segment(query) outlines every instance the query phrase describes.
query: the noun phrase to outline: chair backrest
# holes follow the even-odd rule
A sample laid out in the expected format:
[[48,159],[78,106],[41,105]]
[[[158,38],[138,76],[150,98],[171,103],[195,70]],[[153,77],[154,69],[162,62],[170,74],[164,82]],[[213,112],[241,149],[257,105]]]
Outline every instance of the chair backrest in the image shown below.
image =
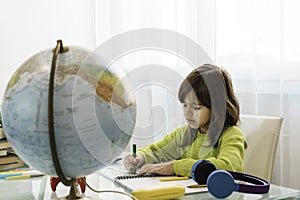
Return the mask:
[[244,159],[245,167],[245,173],[254,175],[264,179],[270,182],[272,179],[273,167],[279,136],[281,130],[283,119],[282,117],[261,116],[249,115],[240,115],[240,122],[239,126],[244,133],[248,146],[245,152],[245,161]]

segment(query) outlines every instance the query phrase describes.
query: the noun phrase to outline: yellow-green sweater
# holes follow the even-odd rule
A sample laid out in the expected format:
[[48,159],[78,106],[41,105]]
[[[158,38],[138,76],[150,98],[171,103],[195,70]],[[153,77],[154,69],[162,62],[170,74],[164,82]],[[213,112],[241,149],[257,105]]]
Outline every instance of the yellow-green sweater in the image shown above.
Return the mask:
[[188,124],[175,129],[174,131],[167,135],[159,142],[151,144],[140,149],[136,152],[143,155],[146,163],[157,163],[170,161],[174,160],[173,165],[174,171],[176,175],[185,176],[191,176],[191,169],[194,163],[200,160],[209,160],[217,169],[221,169],[242,172],[244,171],[244,135],[238,127],[234,126],[230,127],[223,131],[219,140],[217,148],[201,148],[202,145],[207,135],[198,131],[196,138],[190,146],[186,147],[179,147],[182,142],[187,130]]

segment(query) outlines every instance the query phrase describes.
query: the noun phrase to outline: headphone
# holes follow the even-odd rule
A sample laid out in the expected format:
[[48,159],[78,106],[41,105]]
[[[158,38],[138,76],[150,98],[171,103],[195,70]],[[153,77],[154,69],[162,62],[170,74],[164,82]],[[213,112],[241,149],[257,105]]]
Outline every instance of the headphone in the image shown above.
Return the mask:
[[[207,160],[199,160],[193,165],[191,173],[192,179],[201,185],[206,184],[209,192],[216,198],[225,198],[231,195],[234,191],[246,193],[259,194],[264,194],[269,192],[270,185],[268,181],[252,175],[236,172],[225,170],[217,170],[213,164]],[[237,183],[233,180],[237,180],[245,182],[250,183],[250,184]]]

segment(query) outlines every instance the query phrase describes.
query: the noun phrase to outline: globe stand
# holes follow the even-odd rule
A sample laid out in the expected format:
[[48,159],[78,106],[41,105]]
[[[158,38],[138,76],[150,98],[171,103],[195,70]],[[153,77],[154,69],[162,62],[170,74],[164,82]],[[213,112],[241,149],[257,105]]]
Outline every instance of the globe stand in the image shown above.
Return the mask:
[[71,182],[71,186],[69,194],[67,197],[67,199],[80,199],[82,197],[79,191],[78,192],[77,183],[76,179],[71,179],[70,182]]
[[51,197],[51,200],[78,200],[76,199],[81,200],[104,200],[96,197],[85,196],[79,192],[77,185],[77,180],[75,179],[71,179],[69,180],[70,182],[70,189],[69,194],[65,197]]
[[69,51],[69,47],[63,47],[62,42],[62,40],[57,40],[57,45],[53,50],[53,57],[52,61],[49,81],[48,96],[48,119],[49,135],[51,150],[52,158],[55,169],[59,179],[65,186],[70,186],[70,191],[68,197],[58,198],[55,199],[61,199],[61,200],[65,199],[69,200],[76,199],[82,199],[80,200],[89,199],[97,199],[99,198],[90,197],[86,197],[80,194],[77,187],[77,182],[76,178],[67,179],[64,175],[60,166],[60,164],[58,158],[56,145],[55,138],[54,126],[53,105],[54,85],[55,75],[55,71],[57,60],[58,54],[60,53],[64,53]]
[[75,200],[79,199],[80,200],[102,200],[102,199],[95,197],[90,197],[82,195],[79,191],[77,185],[76,179],[71,179],[70,182],[71,182],[69,194],[65,197],[58,198],[56,197],[50,199],[53,200]]

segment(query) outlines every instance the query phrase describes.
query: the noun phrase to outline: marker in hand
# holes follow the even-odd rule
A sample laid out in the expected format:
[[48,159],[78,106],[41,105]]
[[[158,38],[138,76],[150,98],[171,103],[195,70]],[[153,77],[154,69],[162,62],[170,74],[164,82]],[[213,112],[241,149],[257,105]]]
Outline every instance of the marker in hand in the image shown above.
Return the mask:
[[[135,159],[136,156],[136,144],[133,144],[132,147],[132,154]],[[136,170],[135,167],[132,171],[132,174],[136,174]]]

